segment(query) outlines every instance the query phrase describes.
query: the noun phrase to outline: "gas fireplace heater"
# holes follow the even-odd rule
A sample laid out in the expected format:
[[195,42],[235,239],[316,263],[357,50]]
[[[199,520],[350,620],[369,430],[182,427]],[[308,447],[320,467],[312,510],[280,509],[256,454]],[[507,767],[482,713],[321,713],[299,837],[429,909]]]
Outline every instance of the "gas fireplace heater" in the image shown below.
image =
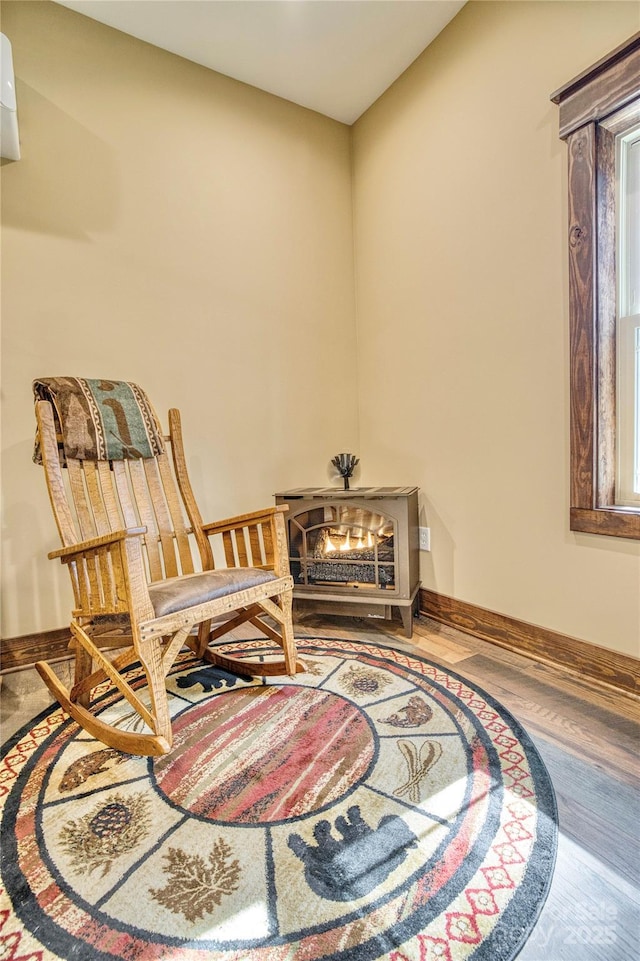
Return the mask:
[[399,608],[407,637],[412,637],[412,617],[416,608],[419,585],[418,512],[418,489],[414,487],[368,487],[343,490],[334,488],[298,488],[276,494],[276,504],[288,504],[289,510],[285,517],[296,606],[302,609],[361,617],[391,618],[393,606]]

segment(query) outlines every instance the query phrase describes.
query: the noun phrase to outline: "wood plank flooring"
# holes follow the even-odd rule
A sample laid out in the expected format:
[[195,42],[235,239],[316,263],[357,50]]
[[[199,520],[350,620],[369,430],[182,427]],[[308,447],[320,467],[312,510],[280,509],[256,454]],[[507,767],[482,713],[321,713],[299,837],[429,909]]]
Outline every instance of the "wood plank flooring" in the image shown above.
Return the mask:
[[[423,617],[416,620],[413,639],[404,638],[401,624],[305,614],[296,621],[296,637],[343,637],[387,644],[416,653],[458,673],[491,694],[517,718],[532,738],[549,771],[558,801],[560,834],[556,865],[550,893],[530,937],[518,956],[518,961],[634,961],[640,954],[640,703],[609,690],[592,687],[577,676],[571,676]],[[2,677],[0,728],[3,741],[49,702],[48,694],[34,670],[28,669]],[[55,666],[61,673],[70,670],[67,661]]]

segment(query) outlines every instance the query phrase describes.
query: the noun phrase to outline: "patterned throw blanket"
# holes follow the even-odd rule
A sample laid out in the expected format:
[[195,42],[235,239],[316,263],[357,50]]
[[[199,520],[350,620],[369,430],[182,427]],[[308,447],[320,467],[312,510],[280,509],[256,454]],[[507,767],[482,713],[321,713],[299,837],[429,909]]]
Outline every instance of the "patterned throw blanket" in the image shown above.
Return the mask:
[[[120,381],[67,377],[40,378],[33,383],[35,400],[47,400],[52,404],[59,442],[61,463],[65,467],[67,458],[85,460],[112,460],[150,458],[164,452],[162,433],[154,412],[144,392],[136,384]],[[43,463],[37,438],[33,459],[38,464]]]

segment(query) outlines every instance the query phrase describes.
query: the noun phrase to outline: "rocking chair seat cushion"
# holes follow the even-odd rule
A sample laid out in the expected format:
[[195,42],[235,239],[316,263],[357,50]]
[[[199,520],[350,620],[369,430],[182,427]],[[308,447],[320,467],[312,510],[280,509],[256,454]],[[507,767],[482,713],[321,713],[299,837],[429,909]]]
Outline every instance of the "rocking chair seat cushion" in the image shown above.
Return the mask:
[[175,613],[200,604],[234,593],[252,588],[278,578],[272,571],[246,567],[208,571],[170,578],[150,584],[148,589],[151,602],[157,617]]

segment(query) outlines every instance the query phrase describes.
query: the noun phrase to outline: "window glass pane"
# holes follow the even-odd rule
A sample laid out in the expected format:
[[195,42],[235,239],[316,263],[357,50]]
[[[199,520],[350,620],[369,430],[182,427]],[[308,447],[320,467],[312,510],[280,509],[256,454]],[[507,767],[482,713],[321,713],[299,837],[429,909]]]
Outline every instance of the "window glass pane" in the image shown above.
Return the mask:
[[635,372],[634,383],[635,391],[634,416],[635,422],[633,462],[634,460],[633,494],[638,495],[640,500],[640,322],[634,327],[635,338],[634,361]]
[[626,316],[640,312],[640,131],[635,131],[632,139],[626,137],[623,149],[622,189],[623,193],[622,201],[624,206],[622,239],[623,247],[621,262],[623,269],[623,289],[621,293],[621,315]]
[[619,269],[617,335],[617,415],[616,419],[617,465],[616,502],[621,505],[636,506],[640,503],[640,127],[619,136],[617,153],[618,175],[617,205],[618,209],[618,259]]

